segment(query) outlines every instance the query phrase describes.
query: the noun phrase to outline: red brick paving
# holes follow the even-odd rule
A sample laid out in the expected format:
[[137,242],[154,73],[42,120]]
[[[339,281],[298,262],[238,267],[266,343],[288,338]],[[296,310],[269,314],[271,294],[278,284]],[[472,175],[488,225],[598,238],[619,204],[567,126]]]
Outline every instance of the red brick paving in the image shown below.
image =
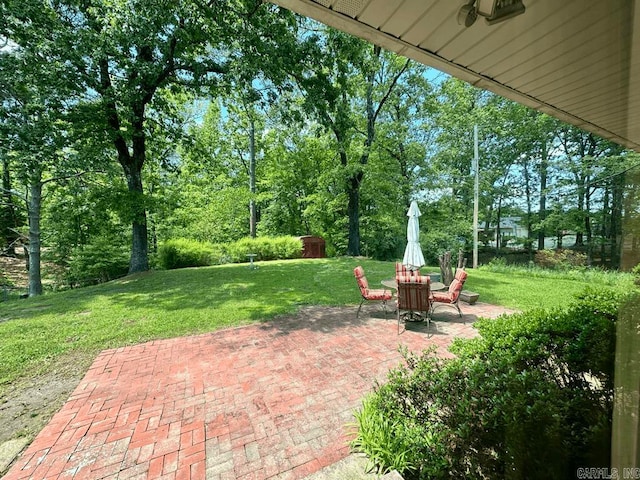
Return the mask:
[[398,337],[394,313],[385,320],[377,305],[366,305],[360,319],[355,318],[355,308],[309,308],[294,317],[196,336],[157,341],[101,352],[70,398],[5,476],[5,480],[30,479],[205,479],[212,480],[235,479],[300,479],[348,455],[349,423],[364,394],[370,391],[375,380],[383,380],[389,368],[399,363],[398,345],[402,343],[416,352],[434,344],[443,356],[452,338],[475,336],[472,324],[476,316],[495,317],[505,310],[481,303],[471,306],[463,305],[463,319],[443,308],[435,313],[429,336],[423,324],[412,324]]

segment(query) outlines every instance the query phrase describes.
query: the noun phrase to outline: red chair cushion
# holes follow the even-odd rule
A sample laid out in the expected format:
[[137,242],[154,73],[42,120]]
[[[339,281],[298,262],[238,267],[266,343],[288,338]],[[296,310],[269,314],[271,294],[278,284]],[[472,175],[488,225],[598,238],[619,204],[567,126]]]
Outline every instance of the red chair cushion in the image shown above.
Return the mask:
[[436,291],[432,292],[432,300],[437,302],[446,303],[452,303],[455,301],[453,298],[451,293],[447,291],[448,292],[439,292]]
[[454,278],[454,279],[451,284],[449,290],[449,294],[452,298],[452,302],[456,301],[463,287],[463,282],[459,281],[459,280]]
[[461,269],[457,269],[454,279],[458,280],[463,283],[464,283],[467,278],[468,275],[467,272]]
[[420,274],[419,270],[412,270],[408,268],[404,265],[400,263],[396,262],[396,277],[403,276],[419,276]]
[[403,283],[418,283],[422,284],[426,283],[430,283],[430,276],[412,275],[396,275],[396,281],[398,284]]
[[365,297],[368,300],[392,300],[392,294],[390,291],[382,289],[369,289]]
[[362,295],[366,297],[367,293],[369,289],[368,286],[368,282],[364,273],[364,269],[360,266],[354,267],[354,274],[356,278],[359,287]]

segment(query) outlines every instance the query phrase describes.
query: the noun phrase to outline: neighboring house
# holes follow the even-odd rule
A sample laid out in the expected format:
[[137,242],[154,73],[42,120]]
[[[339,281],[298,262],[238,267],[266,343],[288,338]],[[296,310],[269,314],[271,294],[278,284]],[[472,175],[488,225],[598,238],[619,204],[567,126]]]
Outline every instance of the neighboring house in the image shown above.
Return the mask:
[[[500,219],[500,235],[503,240],[502,242],[503,246],[509,246],[503,242],[506,237],[510,239],[517,238],[526,238],[528,235],[528,231],[526,227],[521,225],[522,217],[505,217]],[[488,237],[487,242],[488,245],[495,246],[496,242],[497,229],[495,224],[490,224],[486,233]],[[479,233],[485,233],[485,228],[480,224],[478,228]]]

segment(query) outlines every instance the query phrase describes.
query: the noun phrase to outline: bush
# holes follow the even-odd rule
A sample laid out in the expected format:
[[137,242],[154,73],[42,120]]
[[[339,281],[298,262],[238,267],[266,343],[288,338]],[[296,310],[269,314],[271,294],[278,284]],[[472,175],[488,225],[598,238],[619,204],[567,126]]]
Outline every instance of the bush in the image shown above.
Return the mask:
[[454,235],[445,231],[441,231],[432,229],[425,234],[421,234],[420,239],[421,246],[427,265],[437,265],[439,261],[438,257],[447,251],[457,252],[465,247],[465,241],[464,237]]
[[13,282],[7,277],[3,269],[1,267],[0,269],[0,285],[3,286],[13,286]]
[[535,263],[541,267],[561,270],[565,270],[577,267],[582,267],[586,266],[587,258],[585,254],[569,250],[540,250],[535,253]]
[[640,264],[637,264],[631,271],[632,275],[635,277],[634,282],[636,285],[640,286]]
[[73,249],[67,263],[68,267],[63,276],[63,281],[72,287],[89,285],[106,282],[127,275],[129,267],[129,253],[127,248],[113,243],[109,239],[99,238],[89,244]]
[[170,240],[161,245],[158,252],[159,262],[160,266],[165,269],[172,269],[205,266],[212,265],[215,249],[212,244],[182,238]]
[[256,260],[270,260],[300,258],[302,255],[302,242],[298,237],[281,236],[279,237],[268,237],[244,238],[232,243],[227,246],[228,253],[232,262],[246,262],[248,259],[247,254],[256,254]]
[[282,237],[272,237],[244,238],[230,244],[214,244],[185,239],[176,239],[167,241],[160,247],[158,255],[160,268],[171,269],[214,265],[232,262],[237,263],[247,262],[249,253],[256,254],[256,260],[271,260],[300,258],[302,254],[302,241],[296,237],[280,236]]
[[[604,468],[609,465],[615,340],[615,321],[623,296],[614,290],[586,291],[566,309],[549,311],[540,310],[476,322],[481,337],[469,340],[457,339],[451,349],[457,356],[452,359],[438,359],[431,350],[416,356],[403,351],[406,363],[391,372],[387,383],[376,388],[357,415],[359,430],[353,447],[366,453],[381,470],[400,467],[406,479],[482,478],[519,479],[573,478],[578,467]],[[381,418],[385,419],[381,430],[392,430],[393,435],[372,435]],[[400,448],[405,454],[399,458]]]

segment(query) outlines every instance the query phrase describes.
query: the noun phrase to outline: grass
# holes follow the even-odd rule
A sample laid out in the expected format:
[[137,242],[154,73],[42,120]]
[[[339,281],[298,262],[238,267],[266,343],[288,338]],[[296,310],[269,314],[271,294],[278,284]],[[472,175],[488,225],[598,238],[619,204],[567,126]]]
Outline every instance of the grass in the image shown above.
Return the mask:
[[549,308],[565,306],[574,296],[588,287],[601,288],[613,288],[627,290],[634,288],[633,274],[625,273],[611,272],[598,269],[580,269],[563,271],[547,270],[539,268],[526,268],[510,266],[489,266],[481,267],[475,270],[470,270],[469,278],[465,284],[465,289],[473,290],[481,294],[480,299],[485,302],[522,310],[537,308]]
[[[394,263],[352,258],[258,262],[259,269],[251,270],[244,264],[151,272],[131,276],[101,285],[51,294],[36,298],[0,303],[0,390],[18,379],[46,370],[65,354],[79,352],[94,354],[104,349],[139,343],[154,339],[206,332],[227,327],[268,320],[275,316],[294,312],[302,305],[342,305],[357,304],[360,298],[353,275],[353,268],[359,264],[363,265],[371,286],[380,286],[380,280],[394,277]],[[544,278],[525,273],[508,272],[504,273],[480,269],[471,271],[465,288],[480,293],[480,300],[518,309],[546,306],[551,307],[565,304],[572,294],[580,292],[589,283],[579,278]],[[631,277],[619,276],[617,282],[632,285]],[[422,272],[439,271],[436,267],[424,267]]]

